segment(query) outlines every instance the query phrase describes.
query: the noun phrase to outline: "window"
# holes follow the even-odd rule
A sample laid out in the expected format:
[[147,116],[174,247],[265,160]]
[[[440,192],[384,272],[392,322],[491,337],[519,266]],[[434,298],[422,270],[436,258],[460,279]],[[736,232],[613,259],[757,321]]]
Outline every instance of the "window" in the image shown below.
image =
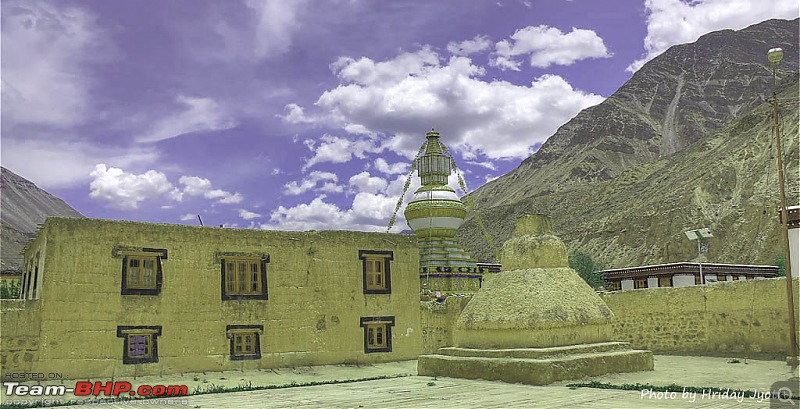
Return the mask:
[[359,259],[362,260],[363,270],[363,292],[366,294],[387,294],[391,293],[391,276],[390,263],[393,258],[393,251],[381,251],[359,250]]
[[159,295],[162,282],[162,260],[167,259],[167,249],[156,249],[144,248],[139,251],[126,251],[123,257],[122,266],[122,284],[121,295]]
[[723,274],[717,274],[716,277],[718,282],[723,282],[727,281],[727,276]]
[[700,277],[699,275],[695,275],[695,285],[700,285],[701,283]]
[[659,277],[659,284],[658,282],[659,287],[672,287],[673,285],[672,276],[661,276],[663,277]]
[[608,284],[609,291],[616,291],[621,290],[621,282],[619,281],[609,281]]
[[124,339],[123,358],[123,364],[153,363],[158,362],[158,348],[157,337],[161,335],[162,330],[161,326],[117,326],[117,337]]
[[635,279],[634,284],[634,289],[639,289],[648,288],[647,281],[646,277],[642,279]]
[[230,356],[231,360],[248,360],[261,358],[260,341],[260,336],[263,332],[263,325],[228,325],[226,328],[227,337],[230,341]]
[[222,300],[251,299],[268,299],[267,286],[266,264],[270,261],[267,256],[259,258],[227,258],[221,259],[222,295]]
[[395,318],[391,316],[389,317],[362,317],[360,326],[364,328],[364,353],[387,352],[392,352],[391,330],[395,323]]

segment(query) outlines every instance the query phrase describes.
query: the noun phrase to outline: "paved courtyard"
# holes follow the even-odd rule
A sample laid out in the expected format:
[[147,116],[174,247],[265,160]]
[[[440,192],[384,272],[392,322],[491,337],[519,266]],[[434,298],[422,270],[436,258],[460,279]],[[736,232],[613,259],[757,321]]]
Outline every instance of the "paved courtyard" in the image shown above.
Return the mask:
[[[489,381],[415,376],[416,360],[356,367],[343,365],[240,372],[230,372],[157,377],[143,377],[130,381],[134,384],[188,385],[190,391],[212,385],[232,387],[250,382],[254,386],[312,382],[408,375],[396,378],[347,383],[253,391],[220,393],[174,398],[170,402],[159,399],[131,402],[76,405],[69,408],[123,408],[132,406],[145,406],[149,408],[357,408],[766,408],[777,407],[798,408],[799,401],[789,401],[777,406],[768,399],[713,396],[700,393],[695,395],[679,393],[674,395],[622,390],[583,388],[571,389],[565,385],[577,381],[561,382],[546,386],[532,386]],[[655,371],[609,375],[585,379],[579,382],[595,381],[616,384],[647,384],[663,386],[673,384],[684,386],[728,388],[766,393],[775,382],[786,381],[797,375],[783,362],[704,357],[672,356],[655,356]],[[798,381],[785,384],[796,390]],[[73,386],[75,381],[63,381],[66,386]],[[4,404],[13,398],[3,396]]]

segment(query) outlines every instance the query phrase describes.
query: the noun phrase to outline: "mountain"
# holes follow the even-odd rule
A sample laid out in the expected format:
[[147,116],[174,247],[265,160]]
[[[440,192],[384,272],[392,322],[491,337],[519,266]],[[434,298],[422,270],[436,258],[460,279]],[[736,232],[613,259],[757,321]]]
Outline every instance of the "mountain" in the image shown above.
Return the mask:
[[[688,241],[682,231],[707,226],[714,234],[707,257],[714,262],[749,263],[773,263],[776,256],[782,254],[777,212],[778,205],[777,176],[771,104],[766,102],[773,92],[773,72],[766,59],[767,49],[780,46],[785,52],[783,61],[776,72],[781,114],[788,202],[798,204],[798,20],[769,20],[738,31],[726,30],[710,33],[689,44],[674,46],[642,67],[628,82],[602,103],[586,109],[557,130],[535,154],[523,161],[518,168],[476,190],[472,196],[498,247],[510,237],[517,214],[542,213],[552,216],[554,228],[572,251],[583,251],[612,268],[696,259],[696,244]],[[459,237],[479,260],[490,260],[493,254],[474,219],[469,219],[459,231]]]
[[37,187],[36,185],[5,168],[0,167],[0,247],[0,270],[6,272],[22,271],[22,260],[19,253],[27,242],[33,235],[38,225],[44,221],[47,216],[62,216],[83,217],[79,212],[72,208],[62,200]]

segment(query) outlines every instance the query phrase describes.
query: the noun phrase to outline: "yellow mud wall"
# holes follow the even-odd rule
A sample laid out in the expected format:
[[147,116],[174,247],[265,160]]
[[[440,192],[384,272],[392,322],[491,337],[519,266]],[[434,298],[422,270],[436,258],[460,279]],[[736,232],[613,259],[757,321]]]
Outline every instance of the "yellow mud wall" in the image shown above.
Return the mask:
[[[633,347],[664,354],[674,353],[685,354],[782,359],[786,356],[789,346],[788,306],[786,292],[785,278],[714,283],[704,286],[694,286],[675,288],[657,288],[604,293],[600,295],[614,313],[612,340],[630,342]],[[433,353],[440,347],[453,346],[453,331],[457,318],[471,297],[449,298],[442,304],[421,302],[421,312],[423,333],[423,351]],[[795,306],[800,306],[800,280],[794,279]],[[800,311],[795,311],[796,320],[800,319]]]
[[[418,251],[415,236],[341,231],[290,232],[200,227],[85,219],[49,218],[40,234],[47,238],[47,266],[41,273],[42,287],[37,305],[41,326],[38,355],[30,370],[37,372],[62,372],[65,379],[159,374],[346,363],[363,363],[415,359],[422,351],[422,335],[419,311]],[[221,300],[221,270],[219,252],[270,254],[267,270],[268,300]],[[122,258],[114,248],[167,248],[168,258],[162,261],[163,283],[159,295],[121,295]],[[162,334],[157,337],[158,363],[122,364],[123,338],[117,337],[117,326],[161,326]],[[391,272],[391,294],[363,294],[363,266],[358,250],[392,251]],[[236,361],[230,359],[230,341],[226,336],[226,325],[264,325],[260,339],[261,359]],[[364,353],[364,330],[360,325],[360,317],[394,316],[391,352]],[[10,350],[7,340],[15,337],[34,310],[8,311],[3,303],[3,358]]]
[[[722,282],[701,286],[622,291],[602,294],[603,298],[616,316],[613,328],[615,340],[630,342],[634,347],[652,350],[657,353],[677,352],[687,354],[755,357],[768,356],[781,359],[786,356],[789,348],[789,328],[787,295],[785,278]],[[799,280],[793,280],[795,306],[800,305],[798,286]]]

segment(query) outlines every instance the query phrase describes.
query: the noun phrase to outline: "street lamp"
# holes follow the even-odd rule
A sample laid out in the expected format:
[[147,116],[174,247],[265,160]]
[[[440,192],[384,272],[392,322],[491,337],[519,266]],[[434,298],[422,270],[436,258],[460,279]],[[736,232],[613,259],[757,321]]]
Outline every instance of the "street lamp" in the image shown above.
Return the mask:
[[698,260],[700,280],[700,285],[705,284],[702,268],[701,251],[701,240],[713,237],[713,235],[708,228],[700,228],[702,229],[690,230],[684,232],[689,240],[694,240],[697,242],[698,254]]
[[792,277],[788,231],[788,217],[786,201],[781,144],[776,84],[776,70],[782,59],[784,53],[781,48],[773,48],[768,51],[767,57],[773,68],[773,96],[772,100],[774,119],[774,128],[776,139],[776,146],[779,188],[781,204],[781,218],[782,230],[784,241],[784,252],[787,292],[787,298],[789,310],[790,344],[790,356],[787,363],[793,366],[797,366],[799,358],[796,329],[795,330],[794,302],[792,282]]

